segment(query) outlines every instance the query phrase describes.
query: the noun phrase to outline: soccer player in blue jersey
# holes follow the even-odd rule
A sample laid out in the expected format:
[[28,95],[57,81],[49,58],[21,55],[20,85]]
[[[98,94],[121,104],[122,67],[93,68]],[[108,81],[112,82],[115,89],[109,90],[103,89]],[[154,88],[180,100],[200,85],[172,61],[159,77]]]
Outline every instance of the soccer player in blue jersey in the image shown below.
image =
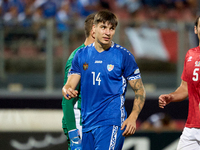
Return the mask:
[[[122,149],[125,137],[134,134],[136,129],[136,121],[141,110],[142,110],[145,100],[145,92],[139,69],[132,54],[125,48],[117,44],[112,41],[118,21],[115,15],[111,12],[106,10],[102,10],[95,15],[93,29],[95,33],[95,42],[77,51],[72,62],[72,65],[67,82],[62,89],[62,93],[65,98],[69,100],[77,96],[78,92],[75,88],[81,80],[81,91],[82,101],[81,105],[82,121],[82,130],[83,134],[82,139],[82,150],[118,150]],[[124,106],[125,100],[125,94],[128,82],[135,93],[135,97],[132,111],[128,117]]]

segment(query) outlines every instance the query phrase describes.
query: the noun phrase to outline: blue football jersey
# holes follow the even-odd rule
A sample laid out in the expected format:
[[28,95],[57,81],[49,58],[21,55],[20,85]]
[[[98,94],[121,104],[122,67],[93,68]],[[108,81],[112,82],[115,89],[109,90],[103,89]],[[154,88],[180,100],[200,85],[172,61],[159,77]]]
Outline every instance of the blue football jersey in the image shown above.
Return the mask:
[[125,100],[125,94],[127,87],[127,80],[132,80],[141,78],[140,72],[135,60],[134,56],[126,49],[118,44],[112,43],[112,45],[109,49],[99,53],[95,48],[94,43],[78,50],[72,62],[72,66],[69,74],[77,74],[81,75],[81,95],[82,99],[81,108],[82,118],[83,132],[86,132],[103,125],[114,125],[121,126],[126,118],[127,118],[127,114],[125,110],[124,104]]

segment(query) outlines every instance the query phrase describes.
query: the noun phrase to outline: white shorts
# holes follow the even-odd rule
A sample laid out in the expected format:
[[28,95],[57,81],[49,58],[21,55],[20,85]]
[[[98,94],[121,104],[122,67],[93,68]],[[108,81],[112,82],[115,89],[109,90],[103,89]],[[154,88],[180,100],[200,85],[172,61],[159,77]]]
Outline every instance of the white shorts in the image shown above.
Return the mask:
[[180,138],[178,145],[177,150],[200,150],[200,129],[196,128],[189,128],[185,127]]

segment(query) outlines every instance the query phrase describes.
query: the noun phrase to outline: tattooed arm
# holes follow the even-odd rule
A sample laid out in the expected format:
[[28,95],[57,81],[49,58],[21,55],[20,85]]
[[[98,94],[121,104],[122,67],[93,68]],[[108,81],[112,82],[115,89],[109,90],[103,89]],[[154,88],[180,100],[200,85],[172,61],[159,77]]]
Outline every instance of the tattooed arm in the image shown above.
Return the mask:
[[129,83],[135,93],[135,97],[132,111],[129,116],[124,122],[121,129],[122,131],[125,127],[125,131],[123,132],[123,136],[128,136],[134,134],[136,130],[136,121],[138,117],[138,116],[142,109],[144,104],[146,95],[143,84],[141,79],[137,79],[135,80],[130,80]]

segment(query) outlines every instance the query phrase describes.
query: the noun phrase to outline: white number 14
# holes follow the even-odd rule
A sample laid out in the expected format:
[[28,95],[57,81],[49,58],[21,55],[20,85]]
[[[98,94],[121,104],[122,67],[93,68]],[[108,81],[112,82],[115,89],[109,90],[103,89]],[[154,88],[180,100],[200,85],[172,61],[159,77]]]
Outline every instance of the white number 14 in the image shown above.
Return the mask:
[[99,86],[101,81],[100,76],[100,71],[97,76],[95,76],[95,72],[92,72],[93,76],[93,85],[95,85],[96,80],[98,83]]

